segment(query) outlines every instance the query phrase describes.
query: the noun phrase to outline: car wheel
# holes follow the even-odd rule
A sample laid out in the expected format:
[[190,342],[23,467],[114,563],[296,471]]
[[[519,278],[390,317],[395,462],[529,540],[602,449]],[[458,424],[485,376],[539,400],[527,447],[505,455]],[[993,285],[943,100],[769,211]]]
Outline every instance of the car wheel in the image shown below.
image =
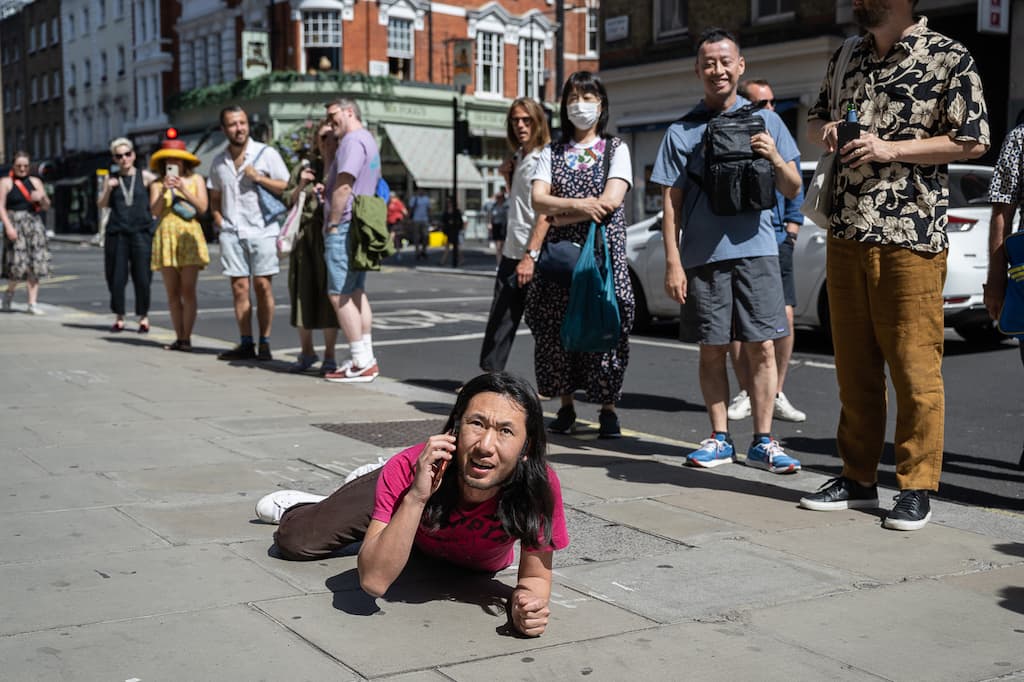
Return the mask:
[[633,331],[647,331],[651,326],[652,320],[643,290],[638,278],[633,270],[630,268],[629,273],[631,285],[633,289],[635,301],[635,311],[633,327]]
[[978,324],[954,326],[954,330],[966,341],[970,343],[987,345],[1000,343],[1008,338],[999,331],[991,321]]

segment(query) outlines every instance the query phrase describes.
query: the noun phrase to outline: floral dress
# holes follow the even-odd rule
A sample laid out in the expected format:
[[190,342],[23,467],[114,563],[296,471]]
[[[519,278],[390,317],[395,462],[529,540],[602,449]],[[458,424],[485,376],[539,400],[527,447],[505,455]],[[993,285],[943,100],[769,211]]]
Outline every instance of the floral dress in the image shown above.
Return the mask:
[[[618,402],[629,357],[629,334],[634,320],[635,300],[628,272],[626,253],[626,233],[623,207],[619,206],[606,220],[606,241],[610,250],[614,283],[622,324],[619,342],[613,350],[605,352],[569,352],[562,347],[560,332],[569,301],[569,289],[538,275],[527,289],[525,319],[535,339],[535,370],[538,393],[548,396],[572,395],[578,389],[584,390],[588,401],[601,404]],[[606,152],[613,154],[622,143],[618,138],[606,138],[587,148],[555,143],[551,144],[551,195],[563,198],[597,197],[602,193],[606,182],[603,157]],[[587,238],[590,222],[550,227],[546,237],[549,242],[568,240],[583,244]],[[597,254],[599,262],[603,262],[604,254],[599,247]]]

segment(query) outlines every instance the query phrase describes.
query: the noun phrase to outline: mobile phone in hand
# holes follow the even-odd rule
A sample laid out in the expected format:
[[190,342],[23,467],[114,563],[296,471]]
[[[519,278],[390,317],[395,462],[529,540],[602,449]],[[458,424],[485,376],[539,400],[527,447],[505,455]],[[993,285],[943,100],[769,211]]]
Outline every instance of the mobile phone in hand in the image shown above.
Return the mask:
[[166,165],[165,175],[168,177],[179,177],[179,169],[177,165]]
[[[432,479],[432,489],[436,489],[442,479],[447,468],[451,461],[450,459],[440,459],[435,462],[433,466],[434,468]],[[457,428],[453,428],[447,433],[457,439],[458,435]]]
[[837,151],[842,149],[848,143],[860,137],[861,132],[860,123],[852,121],[843,121],[838,124],[837,131],[838,140],[837,145]]

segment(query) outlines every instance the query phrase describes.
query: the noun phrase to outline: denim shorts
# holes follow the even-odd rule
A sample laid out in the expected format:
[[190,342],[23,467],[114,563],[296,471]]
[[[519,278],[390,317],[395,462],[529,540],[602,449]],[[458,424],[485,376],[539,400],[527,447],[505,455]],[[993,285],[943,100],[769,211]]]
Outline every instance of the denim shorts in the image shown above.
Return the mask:
[[722,261],[687,269],[687,297],[681,311],[680,339],[687,342],[711,345],[728,345],[732,339],[744,342],[758,342],[787,337],[789,333],[778,258],[773,256],[760,256]]
[[239,238],[235,232],[224,232],[219,235],[221,258],[222,274],[231,277],[270,276],[278,273],[280,269],[275,236],[252,238]]
[[348,238],[350,223],[343,223],[338,227],[336,232],[325,235],[325,252],[324,256],[327,269],[327,293],[333,295],[350,295],[356,290],[365,290],[366,271],[349,271],[349,262]]

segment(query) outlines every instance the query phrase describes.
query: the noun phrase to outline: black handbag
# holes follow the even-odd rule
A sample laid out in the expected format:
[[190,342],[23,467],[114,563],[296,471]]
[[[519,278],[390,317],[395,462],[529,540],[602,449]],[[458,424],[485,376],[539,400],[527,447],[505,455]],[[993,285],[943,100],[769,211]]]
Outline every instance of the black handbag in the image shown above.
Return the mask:
[[545,241],[542,246],[536,266],[539,275],[546,280],[568,289],[571,285],[573,272],[579,259],[582,247],[580,244],[567,240],[559,241]]

